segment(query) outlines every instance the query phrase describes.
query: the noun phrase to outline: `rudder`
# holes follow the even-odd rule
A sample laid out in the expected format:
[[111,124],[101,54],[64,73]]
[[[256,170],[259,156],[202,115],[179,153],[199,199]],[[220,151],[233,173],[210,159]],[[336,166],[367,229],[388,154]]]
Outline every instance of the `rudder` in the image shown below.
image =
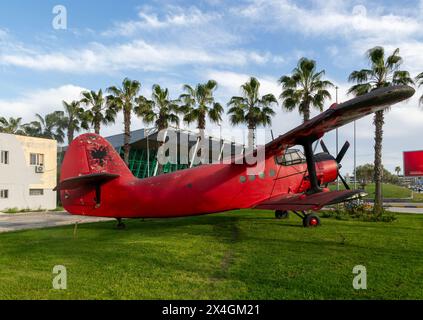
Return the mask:
[[64,160],[61,169],[61,181],[71,178],[83,175],[104,173],[120,175],[122,177],[133,177],[132,173],[110,143],[102,137],[96,134],[88,133],[80,136],[73,140],[66,152]]
[[107,191],[110,196],[110,189],[115,187],[123,182],[134,178],[130,170],[110,143],[102,137],[96,134],[89,133],[79,136],[71,143],[66,152],[64,160],[62,164],[60,182],[56,189],[60,191],[62,204],[67,211],[73,214],[88,215],[106,216],[103,211],[104,206],[102,193]]

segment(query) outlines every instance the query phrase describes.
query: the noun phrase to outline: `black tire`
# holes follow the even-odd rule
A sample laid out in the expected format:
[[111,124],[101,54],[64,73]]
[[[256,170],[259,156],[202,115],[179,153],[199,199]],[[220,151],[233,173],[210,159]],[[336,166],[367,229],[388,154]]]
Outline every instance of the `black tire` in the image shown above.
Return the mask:
[[276,210],[275,213],[275,218],[278,219],[286,219],[290,216],[289,215],[288,211],[284,210]]
[[320,219],[317,215],[313,214],[309,214],[311,215],[307,215],[303,220],[303,226],[306,227],[316,227],[320,226],[321,222],[320,223]]

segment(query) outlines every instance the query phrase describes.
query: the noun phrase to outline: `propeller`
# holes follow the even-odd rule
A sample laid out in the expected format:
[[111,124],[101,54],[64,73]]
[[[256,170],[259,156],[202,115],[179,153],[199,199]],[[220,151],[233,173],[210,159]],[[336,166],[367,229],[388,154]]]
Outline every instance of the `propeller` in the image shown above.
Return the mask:
[[[338,165],[338,176],[339,178],[342,182],[346,190],[350,190],[350,188],[348,184],[345,179],[344,179],[340,173],[339,169],[342,167],[341,162],[350,146],[350,144],[347,140],[336,157],[337,158],[334,158]],[[330,153],[322,139],[320,142],[322,148],[324,152],[330,154]]]

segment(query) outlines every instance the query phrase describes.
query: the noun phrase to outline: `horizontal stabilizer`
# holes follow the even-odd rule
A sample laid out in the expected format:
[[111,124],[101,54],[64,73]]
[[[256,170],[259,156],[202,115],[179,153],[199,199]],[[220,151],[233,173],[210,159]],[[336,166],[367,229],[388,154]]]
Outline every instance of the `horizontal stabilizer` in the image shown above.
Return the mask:
[[280,210],[293,210],[297,211],[308,210],[320,210],[323,206],[340,203],[362,197],[368,194],[360,190],[343,190],[341,191],[321,192],[308,195],[304,194],[287,195],[277,196],[264,201],[256,205],[253,209]]
[[93,174],[88,174],[66,179],[60,182],[60,184],[53,191],[62,190],[71,190],[86,186],[93,186],[102,184],[120,177],[120,175],[107,173],[97,173]]

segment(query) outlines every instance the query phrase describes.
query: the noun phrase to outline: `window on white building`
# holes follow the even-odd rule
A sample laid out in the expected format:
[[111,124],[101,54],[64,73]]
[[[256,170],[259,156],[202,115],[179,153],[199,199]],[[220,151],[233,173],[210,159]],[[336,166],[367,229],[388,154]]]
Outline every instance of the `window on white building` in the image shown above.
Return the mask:
[[43,166],[44,164],[44,154],[39,154],[31,153],[30,156],[30,165]]
[[30,196],[40,196],[44,195],[44,190],[42,189],[30,189],[29,194],[30,192]]
[[2,150],[0,153],[0,164],[9,164],[9,152],[7,151]]
[[2,189],[1,191],[0,189],[0,199],[7,199],[9,196],[9,190]]

